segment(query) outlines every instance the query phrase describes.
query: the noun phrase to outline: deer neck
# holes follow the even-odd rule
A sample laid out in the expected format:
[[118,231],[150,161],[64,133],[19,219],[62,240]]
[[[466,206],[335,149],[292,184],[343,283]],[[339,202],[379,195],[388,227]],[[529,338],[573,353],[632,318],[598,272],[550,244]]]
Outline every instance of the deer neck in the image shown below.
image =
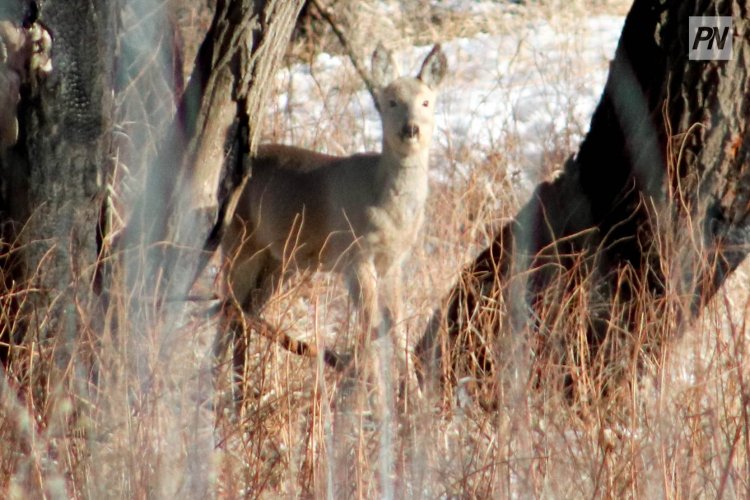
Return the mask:
[[379,164],[379,172],[385,196],[396,199],[409,198],[409,205],[422,205],[427,197],[428,174],[428,150],[419,151],[407,156],[397,154],[388,148],[384,147]]
[[394,152],[388,147],[384,145],[379,164],[380,173],[386,178],[426,177],[428,165],[428,151],[424,150],[418,151],[406,156]]

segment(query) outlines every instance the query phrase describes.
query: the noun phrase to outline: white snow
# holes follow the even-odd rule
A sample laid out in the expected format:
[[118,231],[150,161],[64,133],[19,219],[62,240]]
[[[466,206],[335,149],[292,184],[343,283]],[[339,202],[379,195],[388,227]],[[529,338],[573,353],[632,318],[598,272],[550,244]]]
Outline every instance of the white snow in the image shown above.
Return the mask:
[[[526,188],[533,186],[542,174],[543,153],[552,143],[560,145],[561,136],[572,154],[588,128],[590,117],[599,99],[622,27],[623,17],[599,16],[553,24],[545,20],[521,21],[509,34],[495,35],[481,33],[471,38],[461,38],[442,42],[449,64],[449,72],[440,92],[433,156],[434,175],[439,176],[446,166],[439,154],[448,147],[469,155],[478,154],[500,147],[509,158],[511,173],[517,174]],[[380,122],[369,95],[362,84],[349,95],[343,82],[356,80],[348,60],[321,53],[311,66],[300,64],[282,72],[279,78],[288,93],[280,92],[276,112],[284,114],[283,137],[275,139],[311,147],[332,149],[332,153],[346,154],[364,150],[377,150],[380,142]],[[416,47],[397,54],[406,73],[415,73],[429,47]],[[338,147],[323,142],[343,130],[354,142]]]

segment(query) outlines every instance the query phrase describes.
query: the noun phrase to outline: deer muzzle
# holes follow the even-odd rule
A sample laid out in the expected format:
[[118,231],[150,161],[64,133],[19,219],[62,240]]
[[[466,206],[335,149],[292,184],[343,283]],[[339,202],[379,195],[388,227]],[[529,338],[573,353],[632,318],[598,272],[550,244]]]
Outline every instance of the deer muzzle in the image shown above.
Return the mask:
[[402,127],[401,132],[401,136],[402,140],[414,139],[418,137],[420,132],[418,125],[413,123],[407,123]]

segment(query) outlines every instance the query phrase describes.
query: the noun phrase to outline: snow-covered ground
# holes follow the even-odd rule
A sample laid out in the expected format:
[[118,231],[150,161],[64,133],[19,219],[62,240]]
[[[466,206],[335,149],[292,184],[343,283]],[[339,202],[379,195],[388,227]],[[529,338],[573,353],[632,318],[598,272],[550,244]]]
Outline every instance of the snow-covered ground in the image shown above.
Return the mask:
[[[588,122],[600,96],[623,23],[623,17],[599,16],[575,20],[557,21],[511,19],[514,28],[501,35],[480,33],[472,37],[443,41],[443,47],[448,59],[449,71],[439,96],[434,153],[441,150],[440,145],[471,155],[500,146],[509,159],[511,173],[515,172],[526,189],[535,184],[543,173],[542,152],[549,148],[552,137],[565,136],[572,153],[588,127]],[[380,142],[380,122],[369,95],[355,79],[348,59],[322,54],[316,57],[312,65],[299,64],[282,72],[280,76],[283,91],[279,93],[276,112],[284,114],[283,136],[275,139],[315,147],[331,148],[333,153],[352,153],[358,150],[377,150]],[[414,74],[429,47],[415,47],[397,53],[403,73]],[[358,139],[338,149],[322,141],[320,136],[330,136],[342,132]],[[441,176],[441,158],[433,158],[434,175]],[[356,88],[348,94],[344,81],[353,81]],[[343,125],[342,116],[357,117]],[[499,4],[484,4],[486,9]]]

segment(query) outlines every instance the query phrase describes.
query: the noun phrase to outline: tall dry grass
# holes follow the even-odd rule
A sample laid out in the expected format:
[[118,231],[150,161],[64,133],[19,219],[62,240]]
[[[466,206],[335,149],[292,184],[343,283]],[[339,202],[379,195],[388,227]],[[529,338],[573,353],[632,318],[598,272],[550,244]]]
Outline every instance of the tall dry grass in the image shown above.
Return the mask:
[[[637,330],[612,333],[608,361],[585,352],[585,323],[594,310],[586,292],[588,274],[579,268],[560,278],[576,283],[542,303],[545,331],[539,332],[532,320],[515,332],[481,331],[496,358],[490,392],[497,399],[495,411],[483,410],[472,372],[458,373],[459,385],[399,396],[389,375],[387,346],[373,345],[357,372],[334,373],[319,361],[296,357],[258,335],[250,336],[246,370],[238,399],[229,382],[229,361],[222,363],[214,387],[211,335],[220,319],[205,314],[212,302],[170,306],[174,324],[164,325],[154,304],[126,285],[129,270],[114,265],[108,304],[79,302],[73,312],[84,326],[73,346],[37,338],[32,327],[13,350],[0,382],[0,490],[5,498],[39,498],[266,497],[419,497],[423,498],[742,497],[750,490],[750,424],[748,414],[747,322],[749,303],[746,268],[734,274],[696,322],[685,326],[677,315],[681,297],[675,292],[662,301],[646,301]],[[432,153],[433,176],[425,226],[408,263],[403,301],[406,316],[399,328],[414,344],[459,270],[525,200],[512,171],[520,140],[511,132],[499,133],[492,148],[469,143],[460,146],[449,130],[436,137]],[[289,283],[267,309],[265,317],[291,334],[342,352],[353,351],[362,336],[343,287],[335,276],[317,275],[302,283]],[[283,139],[332,152],[350,152],[377,147],[362,131],[362,117],[340,114],[361,86],[352,72],[344,69],[337,88],[319,87],[324,106],[315,125],[296,129],[283,107],[269,114],[267,140]],[[551,136],[543,160],[550,165],[570,154],[585,123],[569,123],[569,129]],[[35,292],[30,283],[20,283],[0,295],[5,315],[12,300],[24,300]],[[543,2],[522,12],[555,20]],[[564,389],[571,377],[580,397],[571,403]],[[613,379],[618,382],[604,398],[600,385]],[[206,284],[199,294],[211,295]],[[278,93],[289,88],[282,80]]]

